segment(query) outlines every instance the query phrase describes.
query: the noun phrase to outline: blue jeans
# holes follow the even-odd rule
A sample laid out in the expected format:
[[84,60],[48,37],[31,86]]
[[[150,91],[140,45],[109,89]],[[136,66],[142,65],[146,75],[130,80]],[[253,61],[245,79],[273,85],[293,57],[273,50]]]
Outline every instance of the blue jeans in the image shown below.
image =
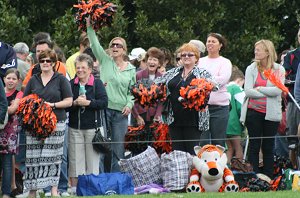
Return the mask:
[[112,172],[119,172],[120,168],[118,163],[119,159],[120,159],[124,158],[124,154],[125,150],[124,146],[125,136],[126,131],[127,133],[128,127],[128,116],[126,116],[122,115],[121,111],[111,110],[113,109],[107,109],[107,117],[108,129],[111,130],[111,138],[112,142],[119,142],[117,143],[112,143],[111,147],[112,149],[111,171]]
[[209,125],[209,130],[202,133],[200,142],[201,146],[205,145],[206,144],[220,145],[224,147],[225,147],[225,143],[227,124],[228,124],[229,112],[229,106],[209,105],[209,112],[210,116]]
[[15,156],[16,163],[19,164],[19,169],[22,173],[23,175],[25,172],[25,167],[26,151],[26,136],[25,131],[23,128],[19,133],[19,153],[16,155]]
[[[60,176],[59,180],[58,189],[60,193],[67,192],[68,186],[68,171],[67,173],[68,167],[68,161],[67,157],[68,149],[68,125],[66,125],[66,128],[64,138],[63,152],[61,168]],[[51,187],[50,186],[46,188],[45,187],[44,192],[49,192],[51,191]]]
[[2,193],[3,195],[7,195],[9,196],[11,192],[11,188],[12,170],[12,154],[1,154],[0,156],[1,156],[2,174],[2,185],[1,190],[2,188]]
[[289,153],[288,144],[286,137],[282,136],[278,133],[277,133],[275,137],[275,153],[278,157],[279,156],[287,158],[289,157]]

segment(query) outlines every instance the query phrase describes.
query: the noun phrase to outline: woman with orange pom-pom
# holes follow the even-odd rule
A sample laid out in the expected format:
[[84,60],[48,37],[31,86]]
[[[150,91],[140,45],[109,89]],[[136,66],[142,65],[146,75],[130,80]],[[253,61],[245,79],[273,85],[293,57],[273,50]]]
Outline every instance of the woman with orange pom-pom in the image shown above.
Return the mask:
[[[193,79],[204,79],[204,80],[212,83],[213,89],[217,89],[217,86],[210,73],[203,69],[196,67],[196,64],[200,56],[199,51],[195,45],[186,43],[181,46],[178,51],[180,54],[183,65],[172,69],[162,76],[153,81],[157,84],[162,83],[166,84],[168,94],[166,103],[168,104],[166,110],[168,113],[166,121],[169,125],[169,132],[171,137],[173,150],[180,150],[194,154],[194,146],[200,143],[201,132],[208,130],[209,124],[209,114],[207,108],[204,107],[197,111],[195,108],[188,108],[183,105],[181,98],[180,89],[190,86]],[[207,98],[197,99],[198,100],[204,100]],[[194,102],[197,103],[196,99]]]
[[[147,68],[138,72],[137,71],[136,77],[137,81],[142,80],[147,80],[148,84],[152,83],[154,79],[162,75],[158,70],[159,67],[163,65],[164,60],[164,56],[163,52],[159,49],[155,47],[152,47],[148,49],[148,50],[145,57],[147,66]],[[161,118],[162,106],[161,104],[156,104],[150,107],[143,107],[136,101],[132,110],[132,114],[133,116],[136,120],[136,124],[140,126],[140,125],[151,124],[154,120],[159,122]]]
[[131,112],[134,101],[129,89],[136,81],[136,70],[134,66],[128,62],[125,58],[127,54],[127,45],[125,40],[120,37],[115,37],[110,41],[108,53],[104,50],[100,43],[92,26],[92,21],[86,17],[88,39],[89,38],[92,50],[100,64],[100,77],[103,82],[104,83],[108,98],[107,118],[108,128],[111,133],[111,138],[112,142],[118,142],[111,145],[112,151],[111,172],[116,172],[120,171],[118,160],[124,158],[124,144],[119,142],[125,142],[125,133],[127,132],[128,122],[128,116]]
[[[30,190],[29,197],[36,197],[36,190],[51,186],[51,196],[59,196],[57,187],[59,180],[61,166],[63,151],[64,133],[66,125],[65,121],[66,119],[66,114],[64,109],[72,105],[72,93],[70,84],[65,77],[54,70],[57,59],[56,53],[52,50],[47,49],[39,55],[39,61],[41,68],[41,72],[33,76],[28,83],[24,92],[24,97],[33,94],[37,94],[39,98],[43,99],[53,110],[56,116],[57,123],[53,132],[47,137],[43,139],[33,136],[31,132],[26,132],[26,141],[27,145],[26,150],[26,160],[25,164],[26,166],[24,182],[25,187]],[[38,116],[44,116],[43,114]]]

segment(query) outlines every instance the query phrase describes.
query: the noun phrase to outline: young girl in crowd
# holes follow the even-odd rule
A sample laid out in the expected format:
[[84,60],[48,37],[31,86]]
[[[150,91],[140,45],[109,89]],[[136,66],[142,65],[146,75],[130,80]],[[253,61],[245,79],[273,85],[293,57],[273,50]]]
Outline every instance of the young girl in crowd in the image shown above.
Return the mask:
[[233,68],[231,77],[230,82],[227,86],[227,90],[228,92],[231,96],[230,102],[230,106],[229,119],[226,132],[227,137],[226,144],[228,148],[227,152],[226,152],[229,164],[231,160],[233,156],[234,156],[239,159],[243,159],[243,149],[241,145],[241,137],[243,129],[243,128],[239,120],[240,117],[241,107],[244,100],[245,94],[243,90],[244,78],[245,78],[243,73],[238,67],[234,66]]
[[20,78],[18,70],[14,68],[7,70],[4,79],[5,87],[5,91],[8,104],[8,108],[7,112],[9,116],[8,118],[8,122],[5,127],[0,133],[0,153],[2,164],[2,198],[6,198],[10,197],[11,191],[11,187],[16,188],[15,184],[11,186],[12,179],[14,176],[13,156],[17,153],[18,147],[18,119],[15,113],[18,107],[20,99],[22,98],[23,92],[16,90],[18,83]]

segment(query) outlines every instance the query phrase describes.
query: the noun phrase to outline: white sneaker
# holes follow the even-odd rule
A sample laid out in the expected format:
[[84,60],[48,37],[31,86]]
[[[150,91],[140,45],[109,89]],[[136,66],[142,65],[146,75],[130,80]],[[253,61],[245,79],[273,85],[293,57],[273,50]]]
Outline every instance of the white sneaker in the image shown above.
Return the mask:
[[289,149],[294,150],[296,148],[296,144],[290,144],[288,147]]
[[72,196],[67,192],[62,192],[60,195],[63,197],[67,197]]
[[27,198],[29,194],[29,191],[25,192],[23,194],[17,195],[16,194],[16,198]]

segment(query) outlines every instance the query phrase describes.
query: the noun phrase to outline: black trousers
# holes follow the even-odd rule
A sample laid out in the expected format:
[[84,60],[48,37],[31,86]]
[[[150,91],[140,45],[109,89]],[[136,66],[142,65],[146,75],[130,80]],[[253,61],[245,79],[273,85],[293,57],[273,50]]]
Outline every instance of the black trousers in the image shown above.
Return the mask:
[[172,150],[178,150],[187,152],[193,155],[195,155],[194,148],[194,146],[199,145],[201,133],[196,126],[174,126],[170,125],[169,128],[169,132],[171,137],[172,143]]
[[274,153],[274,144],[275,136],[278,130],[279,122],[276,122],[265,120],[265,114],[255,111],[251,109],[248,109],[245,125],[247,127],[250,140],[249,143],[249,152],[248,159],[253,166],[254,171],[257,173],[259,172],[259,152],[261,147],[263,155],[263,171],[262,173],[268,176],[272,179],[273,177]]

